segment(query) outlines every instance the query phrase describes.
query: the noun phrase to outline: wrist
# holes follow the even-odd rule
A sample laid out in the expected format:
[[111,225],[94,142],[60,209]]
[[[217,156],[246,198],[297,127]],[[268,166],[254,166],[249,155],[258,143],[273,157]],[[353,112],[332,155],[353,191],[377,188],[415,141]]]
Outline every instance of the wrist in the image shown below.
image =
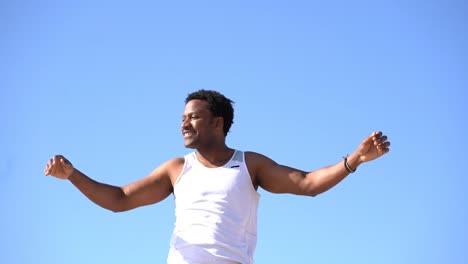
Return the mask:
[[70,173],[66,179],[72,181],[75,177],[76,179],[77,170],[74,168],[73,168],[71,173]]
[[351,173],[355,172],[356,170],[362,162],[361,160],[361,156],[357,153],[355,152],[350,155],[348,155],[345,159],[345,168],[347,165],[347,168],[346,169]]

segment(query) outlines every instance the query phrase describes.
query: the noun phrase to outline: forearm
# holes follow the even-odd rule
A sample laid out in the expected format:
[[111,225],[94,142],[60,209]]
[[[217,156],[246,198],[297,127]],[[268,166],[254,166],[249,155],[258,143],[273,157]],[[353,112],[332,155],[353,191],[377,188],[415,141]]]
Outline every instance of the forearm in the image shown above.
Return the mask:
[[124,206],[123,205],[125,194],[122,189],[119,187],[101,183],[94,180],[90,178],[75,168],[68,180],[78,189],[89,199],[96,204],[106,209],[116,212],[123,211]]
[[[309,189],[309,193],[313,196],[320,194],[327,191],[332,188],[339,183],[351,173],[346,169],[343,159],[334,165],[328,166],[315,171],[311,172],[306,175],[306,179],[308,183]],[[347,161],[350,169],[355,170],[362,162],[360,161],[359,154],[355,152],[347,157]]]

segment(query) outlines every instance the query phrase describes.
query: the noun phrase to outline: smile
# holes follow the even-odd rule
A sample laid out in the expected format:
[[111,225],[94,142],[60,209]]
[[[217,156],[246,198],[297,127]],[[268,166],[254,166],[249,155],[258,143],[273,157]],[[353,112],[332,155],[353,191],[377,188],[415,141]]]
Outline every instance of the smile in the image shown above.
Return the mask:
[[193,136],[195,133],[192,131],[185,131],[181,134],[183,134],[184,138]]

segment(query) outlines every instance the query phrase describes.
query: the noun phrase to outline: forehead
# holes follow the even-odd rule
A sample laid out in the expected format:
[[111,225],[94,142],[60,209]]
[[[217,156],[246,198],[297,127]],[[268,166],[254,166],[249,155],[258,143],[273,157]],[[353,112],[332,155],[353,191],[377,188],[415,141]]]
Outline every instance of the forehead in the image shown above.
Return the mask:
[[192,113],[210,113],[208,106],[208,104],[206,101],[197,99],[192,99],[194,100],[191,100],[185,105],[184,114],[185,115]]

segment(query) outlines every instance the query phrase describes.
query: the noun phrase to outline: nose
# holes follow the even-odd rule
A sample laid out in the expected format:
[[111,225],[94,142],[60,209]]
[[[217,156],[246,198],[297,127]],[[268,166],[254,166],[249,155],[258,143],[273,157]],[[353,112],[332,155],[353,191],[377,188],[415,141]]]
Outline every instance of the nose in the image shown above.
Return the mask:
[[190,123],[188,120],[188,118],[184,120],[182,120],[181,129],[183,130],[189,127]]

